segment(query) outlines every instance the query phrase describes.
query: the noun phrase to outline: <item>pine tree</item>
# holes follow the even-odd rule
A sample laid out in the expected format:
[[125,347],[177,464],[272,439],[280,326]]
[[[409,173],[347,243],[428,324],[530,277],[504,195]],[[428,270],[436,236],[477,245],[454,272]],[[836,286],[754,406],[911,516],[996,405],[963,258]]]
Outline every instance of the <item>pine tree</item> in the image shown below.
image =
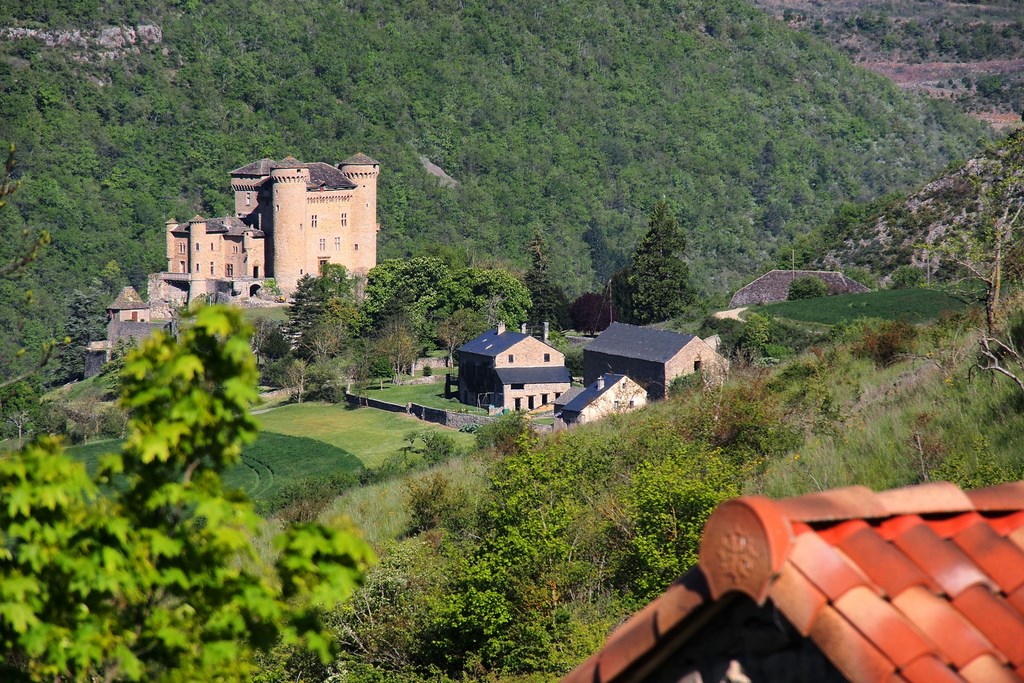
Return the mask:
[[679,314],[687,306],[693,303],[695,295],[689,281],[689,267],[683,259],[686,243],[677,221],[664,200],[655,205],[649,219],[650,228],[639,244],[633,256],[632,271],[629,280],[632,290],[633,318],[639,323],[643,324],[665,320]]
[[533,265],[526,275],[526,286],[530,293],[532,304],[529,316],[530,323],[550,322],[556,329],[563,329],[569,325],[568,300],[563,290],[551,280],[546,244],[539,228],[535,227],[533,236],[527,248]]

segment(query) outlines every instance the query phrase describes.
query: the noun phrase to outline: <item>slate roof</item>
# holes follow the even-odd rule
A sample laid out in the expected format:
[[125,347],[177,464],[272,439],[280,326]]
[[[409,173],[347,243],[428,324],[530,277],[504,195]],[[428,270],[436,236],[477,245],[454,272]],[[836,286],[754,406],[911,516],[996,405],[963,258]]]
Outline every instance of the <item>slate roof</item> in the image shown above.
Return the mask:
[[457,352],[462,352],[493,357],[498,355],[522,340],[527,339],[529,335],[507,330],[499,335],[496,329],[490,329],[459,348]]
[[603,387],[598,389],[599,381],[595,381],[586,387],[569,402],[565,406],[562,410],[576,413],[580,413],[592,402],[608,391],[616,384],[620,381],[625,378],[625,375],[612,373],[604,373],[601,377],[604,381]]
[[191,224],[205,221],[207,234],[226,234],[236,236],[240,236],[247,232],[251,232],[254,237],[265,237],[264,232],[248,224],[238,217],[229,216],[204,219],[198,215],[184,223],[174,225],[171,229],[178,232],[188,232]]
[[379,165],[378,161],[361,152],[359,152],[340,163],[342,166],[349,165]]
[[553,403],[556,409],[560,406],[566,406],[577,396],[586,389],[582,387],[571,387],[563,393],[553,401]]
[[814,276],[824,281],[828,289],[828,295],[859,293],[869,292],[869,288],[839,272],[802,270],[784,270],[774,269],[763,275],[736,292],[730,302],[730,307],[736,307],[787,300],[790,283],[796,278]]
[[669,360],[674,356],[693,339],[694,335],[631,325],[620,323],[613,323],[585,348],[585,352],[594,352],[623,357],[663,363]]
[[951,483],[940,482],[877,493],[859,486],[775,501],[754,496],[726,501],[713,513],[705,526],[698,565],[613,633],[602,650],[564,678],[565,683],[607,683],[626,680],[670,643],[679,650],[679,635],[740,592],[760,604],[770,600],[786,619],[818,648],[847,679],[854,682],[899,681],[907,683],[1021,681],[1024,674],[1024,481],[965,492]]
[[494,368],[500,382],[504,385],[517,383],[530,384],[571,383],[571,377],[569,371],[562,365],[554,365],[550,366],[528,367],[504,367]]
[[280,168],[307,168],[310,173],[309,189],[349,189],[357,187],[341,170],[333,165],[322,162],[316,162],[304,163],[292,157],[287,157],[280,161],[265,158],[234,170],[229,173],[233,176],[268,176],[272,170]]
[[149,308],[149,305],[143,301],[141,297],[133,287],[129,286],[123,288],[108,309],[113,310],[123,310],[144,309]]

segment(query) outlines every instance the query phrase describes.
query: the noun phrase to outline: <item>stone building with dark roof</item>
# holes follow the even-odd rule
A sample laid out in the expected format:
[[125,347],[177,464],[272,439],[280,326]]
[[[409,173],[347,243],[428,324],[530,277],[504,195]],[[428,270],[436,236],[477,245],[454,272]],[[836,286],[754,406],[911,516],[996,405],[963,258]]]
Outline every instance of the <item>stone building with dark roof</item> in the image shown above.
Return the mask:
[[235,198],[234,215],[215,218],[196,216],[187,222],[167,221],[167,271],[150,276],[150,297],[181,305],[199,294],[230,299],[245,299],[259,294],[267,278],[273,278],[284,294],[291,295],[303,274],[317,275],[325,263],[343,265],[351,274],[364,275],[377,264],[377,181],[380,163],[361,152],[335,166],[321,162],[304,163],[291,156],[281,160],[261,159],[229,172]]
[[626,375],[646,389],[650,400],[664,399],[670,382],[678,376],[694,372],[717,373],[724,371],[727,366],[726,360],[704,341],[694,335],[618,323],[613,323],[584,349],[584,382],[589,385],[605,372]]
[[794,279],[810,276],[816,277],[825,283],[828,295],[864,293],[871,290],[840,272],[800,270],[785,270],[775,269],[761,276],[736,292],[729,303],[731,308],[784,301],[788,299],[789,287]]
[[643,387],[625,375],[605,373],[597,378],[594,382],[575,394],[561,409],[556,411],[555,429],[584,424],[598,420],[612,414],[628,412],[647,404],[647,392]]
[[458,349],[459,369],[459,401],[468,405],[516,410],[534,410],[551,403],[571,387],[571,377],[564,363],[564,355],[552,346],[525,333],[506,330],[502,322],[495,329],[486,331]]
[[108,321],[106,338],[88,343],[85,353],[85,378],[97,374],[110,359],[113,351],[120,343],[137,343],[159,330],[169,329],[172,323],[168,320],[154,320],[149,302],[144,302],[134,287],[124,287],[107,309]]
[[1024,680],[1024,481],[966,491],[944,481],[876,493],[860,486],[776,500],[750,495],[722,503],[705,524],[697,565],[612,633],[603,648],[563,679],[563,683],[676,683],[710,681],[794,683],[809,681],[868,683],[999,683]]

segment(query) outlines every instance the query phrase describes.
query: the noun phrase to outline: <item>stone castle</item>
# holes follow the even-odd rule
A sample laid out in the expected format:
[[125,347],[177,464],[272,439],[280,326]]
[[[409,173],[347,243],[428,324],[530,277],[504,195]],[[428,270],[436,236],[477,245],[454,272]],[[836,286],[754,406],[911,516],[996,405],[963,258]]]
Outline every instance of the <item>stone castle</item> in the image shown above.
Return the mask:
[[290,156],[280,161],[262,159],[229,172],[235,199],[235,215],[216,218],[195,217],[183,223],[171,220],[166,223],[167,271],[149,276],[149,301],[163,301],[169,306],[181,305],[203,294],[212,300],[245,301],[262,293],[267,280],[272,278],[285,296],[292,294],[303,274],[318,274],[325,263],[340,264],[352,274],[364,275],[377,264],[377,181],[380,163],[360,152],[336,166],[321,162],[304,163]]

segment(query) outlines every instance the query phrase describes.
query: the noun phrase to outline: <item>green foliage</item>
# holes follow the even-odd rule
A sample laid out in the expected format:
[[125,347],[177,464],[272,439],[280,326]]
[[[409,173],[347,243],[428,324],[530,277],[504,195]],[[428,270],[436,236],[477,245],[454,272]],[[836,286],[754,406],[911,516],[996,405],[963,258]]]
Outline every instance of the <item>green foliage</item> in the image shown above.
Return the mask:
[[[688,240],[695,285],[706,292],[720,291],[767,264],[772,248],[826,221],[835,205],[919,182],[972,149],[983,128],[943,104],[908,96],[824,46],[735,0],[710,8],[698,2],[646,5],[610,0],[592,6],[520,4],[496,13],[481,5],[397,5],[374,0],[358,4],[179,1],[150,3],[88,3],[80,12],[45,3],[7,4],[0,12],[7,27],[37,22],[49,29],[75,29],[152,22],[161,25],[163,41],[100,60],[94,48],[47,47],[30,38],[0,44],[0,119],[4,136],[27,150],[22,167],[27,183],[4,216],[6,235],[45,225],[63,246],[43,254],[24,281],[37,294],[39,337],[60,329],[68,306],[62,293],[83,287],[108,260],[117,259],[132,285],[143,286],[146,273],[165,266],[164,219],[233,214],[226,171],[264,156],[335,162],[361,148],[380,159],[381,258],[411,256],[434,244],[527,268],[523,249],[537,220],[554,231],[549,240],[552,279],[573,295],[596,288],[626,264],[645,227],[645,211],[664,195],[679,208]],[[0,330],[13,330],[26,313],[17,291],[0,291]],[[421,167],[424,154],[460,182],[445,188]],[[5,260],[15,245],[0,245]]]
[[569,304],[564,291],[552,279],[549,270],[548,248],[539,227],[535,227],[533,236],[527,248],[531,261],[531,267],[524,277],[526,286],[529,291],[532,304],[528,321],[536,325],[547,322],[555,329],[564,329],[569,327]]
[[909,289],[922,287],[925,283],[925,273],[919,268],[907,264],[896,269],[891,276],[891,287],[894,289]]
[[819,298],[827,295],[827,286],[825,282],[816,276],[811,275],[794,279],[790,284],[787,297],[788,300],[797,300]]
[[[255,560],[249,538],[258,522],[248,501],[223,492],[220,475],[239,460],[242,444],[252,440],[256,427],[246,408],[255,397],[255,366],[236,312],[207,307],[181,332],[181,344],[158,334],[128,359],[124,372],[122,402],[134,412],[124,449],[104,457],[94,478],[64,454],[55,439],[45,437],[0,462],[0,492],[7,503],[0,510],[7,551],[0,555],[0,580],[4,593],[0,617],[4,678],[92,680],[105,677],[123,680],[245,680],[254,672],[253,647],[268,648],[280,639],[307,647],[326,661],[332,648],[318,617],[322,606],[330,606],[351,593],[374,554],[366,544],[343,530],[306,525],[290,528],[277,541],[276,584],[237,566],[240,559]],[[119,484],[100,497],[98,490],[116,478]]]
[[860,318],[885,319],[903,319],[912,323],[917,323],[937,320],[945,313],[952,313],[965,310],[966,305],[964,301],[945,292],[930,288],[928,289],[882,290],[860,294],[838,295],[814,301],[789,301],[766,305],[757,309],[776,318],[833,325],[856,320]]
[[633,319],[637,322],[643,324],[665,320],[676,316],[696,298],[689,281],[689,268],[684,259],[686,242],[675,217],[670,214],[668,204],[663,200],[656,204],[649,217],[649,229],[638,245],[633,255],[630,279]]
[[478,449],[492,449],[503,455],[514,452],[522,441],[532,433],[526,414],[520,411],[510,411],[500,416],[496,421],[483,425],[475,432],[476,444]]

